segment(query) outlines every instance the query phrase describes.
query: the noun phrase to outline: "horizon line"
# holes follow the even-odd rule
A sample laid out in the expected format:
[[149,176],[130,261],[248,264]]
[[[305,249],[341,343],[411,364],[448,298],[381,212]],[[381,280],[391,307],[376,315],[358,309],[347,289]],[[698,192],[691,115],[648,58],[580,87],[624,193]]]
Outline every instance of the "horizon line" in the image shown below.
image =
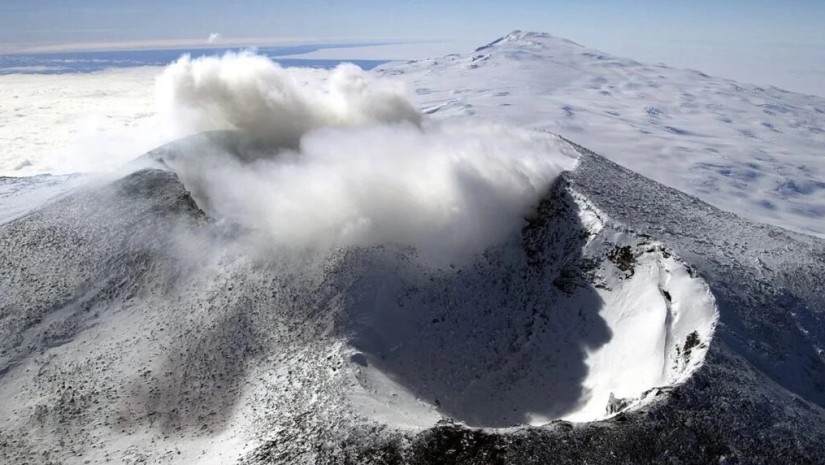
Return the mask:
[[161,50],[172,50],[182,48],[200,49],[221,48],[250,47],[317,45],[364,46],[371,45],[384,45],[404,43],[431,42],[431,40],[405,40],[370,37],[361,38],[343,37],[265,37],[224,38],[210,43],[208,38],[163,39],[95,42],[17,44],[0,45],[0,55],[44,54],[53,53],[126,51]]

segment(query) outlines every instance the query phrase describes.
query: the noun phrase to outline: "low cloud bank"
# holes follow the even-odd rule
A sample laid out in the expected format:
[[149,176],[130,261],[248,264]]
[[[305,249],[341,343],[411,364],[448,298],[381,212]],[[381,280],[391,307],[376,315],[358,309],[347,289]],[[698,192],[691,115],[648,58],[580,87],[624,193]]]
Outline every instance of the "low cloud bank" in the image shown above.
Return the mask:
[[175,158],[171,165],[212,216],[239,223],[259,233],[277,246],[292,247],[366,246],[392,243],[415,246],[423,257],[443,263],[458,260],[504,239],[523,225],[523,220],[561,171],[572,168],[576,158],[557,137],[528,130],[475,122],[434,122],[425,120],[407,99],[403,88],[394,82],[378,78],[352,65],[343,65],[331,71],[283,69],[266,58],[246,53],[193,60],[185,57],[168,68],[158,80],[158,95],[165,115],[185,133],[230,129],[255,146],[255,155],[221,150],[197,150]]

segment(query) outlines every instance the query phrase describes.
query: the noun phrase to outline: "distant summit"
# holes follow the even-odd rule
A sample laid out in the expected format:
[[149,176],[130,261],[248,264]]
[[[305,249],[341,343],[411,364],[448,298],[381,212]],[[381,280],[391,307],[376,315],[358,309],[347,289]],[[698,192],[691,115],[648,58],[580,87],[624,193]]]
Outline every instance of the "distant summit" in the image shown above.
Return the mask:
[[554,36],[545,32],[539,32],[515,30],[512,32],[476,49],[475,51],[483,51],[502,43],[517,43],[521,45],[547,45],[549,41],[554,41],[582,47],[582,45],[570,40]]
[[716,77],[699,71],[637,61],[585,46],[547,33],[515,30],[468,53],[423,60],[386,68],[387,74],[404,80],[415,93],[418,108],[435,118],[470,117],[519,125],[563,135],[655,180],[709,202],[715,206],[761,222],[825,237],[825,173],[817,148],[825,145],[825,99]]

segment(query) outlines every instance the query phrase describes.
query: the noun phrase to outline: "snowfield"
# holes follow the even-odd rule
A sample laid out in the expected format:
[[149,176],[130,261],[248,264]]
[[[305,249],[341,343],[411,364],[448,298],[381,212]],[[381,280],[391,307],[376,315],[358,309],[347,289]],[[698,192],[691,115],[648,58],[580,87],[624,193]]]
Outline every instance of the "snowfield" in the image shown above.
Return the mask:
[[644,64],[630,59],[615,57],[548,34],[517,31],[473,52],[417,61],[381,71],[408,83],[415,95],[414,100],[424,112],[436,118],[464,116],[547,130],[583,144],[623,166],[722,208],[758,221],[821,236],[825,235],[825,99],[708,76],[698,71]]
[[[198,133],[159,147],[107,174],[0,179],[0,463],[482,464],[491,463],[818,463],[825,454],[825,239],[788,230],[825,231],[814,207],[820,200],[820,100],[609,57],[545,34],[515,32],[466,56],[455,55],[366,73],[346,65],[334,71],[288,71],[250,54],[177,62],[157,82],[178,134]],[[773,183],[781,177],[798,186],[796,195],[778,195]],[[771,137],[752,125],[754,116],[771,121]],[[417,95],[410,103],[395,79],[406,79]],[[754,207],[764,200],[775,203],[770,215]],[[730,175],[750,163],[754,176]],[[591,149],[636,168],[641,174],[608,160]],[[713,107],[732,121],[717,124]],[[732,169],[726,175],[709,161]],[[787,224],[787,229],[753,220]]]

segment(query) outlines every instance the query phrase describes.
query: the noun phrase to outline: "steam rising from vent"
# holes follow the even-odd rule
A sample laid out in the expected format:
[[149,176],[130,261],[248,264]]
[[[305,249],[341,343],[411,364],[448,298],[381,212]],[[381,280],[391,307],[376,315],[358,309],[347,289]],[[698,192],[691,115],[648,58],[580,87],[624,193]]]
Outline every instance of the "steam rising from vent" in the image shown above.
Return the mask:
[[244,53],[192,60],[187,57],[170,66],[158,80],[158,93],[166,114],[185,133],[231,128],[244,143],[230,148],[214,146],[192,150],[166,160],[210,215],[242,224],[259,233],[278,246],[305,247],[367,246],[391,243],[415,246],[424,257],[442,262],[454,260],[497,243],[523,225],[523,220],[561,171],[575,166],[575,155],[555,136],[516,128],[458,121],[437,123],[424,120],[405,96],[404,89],[394,82],[375,77],[352,65],[342,65],[332,71],[284,69],[264,57]]
[[167,68],[158,80],[158,94],[161,110],[172,124],[184,130],[197,132],[218,129],[237,129],[252,138],[273,148],[296,148],[301,137],[309,131],[323,127],[341,127],[406,121],[418,124],[422,117],[407,99],[403,87],[395,82],[375,79],[355,65],[344,63],[331,72],[320,70],[286,70],[266,57],[244,53],[228,53],[222,57],[206,57],[193,60],[185,56]]

